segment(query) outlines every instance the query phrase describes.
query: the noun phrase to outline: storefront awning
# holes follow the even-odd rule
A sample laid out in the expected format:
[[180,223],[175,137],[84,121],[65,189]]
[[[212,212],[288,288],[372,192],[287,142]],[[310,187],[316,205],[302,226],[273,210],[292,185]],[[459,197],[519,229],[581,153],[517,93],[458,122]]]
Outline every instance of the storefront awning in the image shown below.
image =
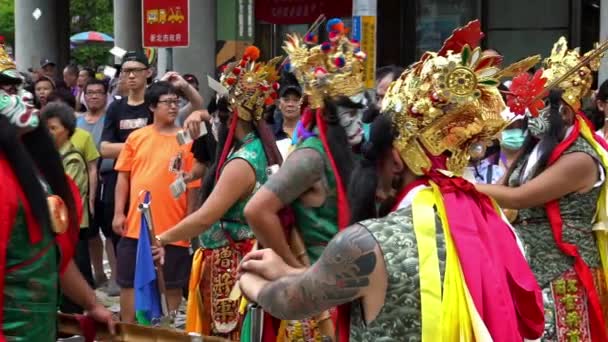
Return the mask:
[[334,0],[330,1],[324,0],[255,0],[255,13],[256,19],[268,22],[274,24],[302,24],[313,23],[320,14],[324,14],[327,18],[338,17],[348,17],[352,16],[352,0]]

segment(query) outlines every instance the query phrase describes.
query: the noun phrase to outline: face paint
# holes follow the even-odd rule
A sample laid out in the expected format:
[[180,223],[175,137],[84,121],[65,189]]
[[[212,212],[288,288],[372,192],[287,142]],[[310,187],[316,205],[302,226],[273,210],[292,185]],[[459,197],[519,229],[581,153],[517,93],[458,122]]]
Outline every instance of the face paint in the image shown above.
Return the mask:
[[536,138],[540,138],[549,131],[550,127],[550,123],[549,119],[550,113],[550,107],[548,106],[541,110],[538,116],[534,117],[529,116],[528,129],[531,135]]
[[[338,117],[341,125],[344,129],[346,133],[349,144],[353,146],[360,144],[363,140],[363,134],[364,134],[362,121],[363,109],[351,108],[340,106],[338,106]],[[360,93],[360,94],[350,97],[351,101],[356,104],[361,104],[364,108],[367,104],[367,100],[364,93]]]
[[10,95],[3,91],[0,91],[0,114],[8,117],[10,123],[19,128],[36,128],[39,123],[39,119],[37,115],[37,111],[31,106],[27,105],[18,95]]

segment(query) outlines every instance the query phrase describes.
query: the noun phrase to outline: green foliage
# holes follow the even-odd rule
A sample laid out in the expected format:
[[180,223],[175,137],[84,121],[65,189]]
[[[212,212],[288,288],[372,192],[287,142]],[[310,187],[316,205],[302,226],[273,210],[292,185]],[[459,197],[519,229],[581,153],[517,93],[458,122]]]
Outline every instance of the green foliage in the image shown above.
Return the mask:
[[[70,7],[71,25],[69,35],[87,31],[96,31],[108,34],[113,37],[113,0],[70,0]],[[85,66],[95,66],[109,63],[113,60],[109,52],[111,46],[82,45],[71,50],[71,58],[75,63]],[[15,11],[14,4],[16,0],[0,0],[0,35],[5,36],[7,44],[14,45],[14,15]]]
[[7,42],[12,45],[14,38],[14,0],[0,0],[0,35],[4,36]]
[[[113,37],[113,0],[70,0],[71,31],[70,35],[87,31],[96,31],[108,34]],[[99,46],[89,44],[79,46],[73,49],[71,55],[73,62],[80,65],[94,67],[103,64],[111,63],[112,58],[108,51],[112,45]]]

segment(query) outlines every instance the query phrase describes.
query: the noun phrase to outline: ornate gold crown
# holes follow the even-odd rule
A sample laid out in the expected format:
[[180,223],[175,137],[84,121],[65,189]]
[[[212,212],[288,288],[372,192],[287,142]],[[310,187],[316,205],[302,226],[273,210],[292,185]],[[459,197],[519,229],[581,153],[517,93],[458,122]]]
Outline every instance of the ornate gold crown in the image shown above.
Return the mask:
[[15,78],[19,77],[19,76],[16,70],[16,65],[15,63],[7,53],[5,49],[3,44],[0,44],[0,73],[2,73],[6,74],[11,77]]
[[283,48],[289,56],[289,63],[286,69],[293,72],[304,89],[304,94],[308,96],[308,102],[312,109],[321,108],[325,97],[345,96],[349,97],[361,93],[365,90],[364,83],[364,61],[367,55],[359,49],[359,43],[348,38],[346,34],[346,30],[342,21],[338,19],[330,19],[327,25],[330,41],[317,45],[316,38],[309,34],[303,39],[296,34],[288,35]]
[[227,89],[229,102],[232,107],[237,110],[239,118],[248,121],[258,121],[262,119],[265,106],[271,104],[277,97],[278,83],[276,82],[279,78],[277,70],[277,65],[281,58],[279,57],[273,59],[267,63],[256,62],[260,53],[258,48],[254,46],[250,46],[246,50],[240,62],[227,65],[223,71],[220,80],[221,84]]
[[421,175],[432,168],[431,156],[448,155],[446,170],[461,176],[471,156],[483,155],[486,145],[509,124],[500,116],[505,105],[498,88],[500,78],[511,76],[538,63],[540,57],[529,58],[508,67],[501,71],[497,66],[503,61],[501,56],[482,52],[478,46],[483,34],[480,30],[480,21],[473,21],[466,26],[455,31],[438,53],[427,52],[422,56],[421,60],[408,69],[389,87],[382,104],[382,112],[391,115],[398,132],[395,146],[410,169],[417,175]]
[[[602,54],[596,58],[593,58],[585,65],[580,68],[570,76],[556,85],[556,86],[564,91],[562,98],[568,104],[575,110],[580,110],[581,106],[581,99],[587,96],[592,86],[593,80],[592,72],[599,69]],[[582,59],[592,54],[596,50],[592,50],[581,56],[578,48],[569,51],[566,37],[561,37],[554,45],[550,57],[543,61],[544,72],[543,77],[547,79],[548,83],[551,83],[564,75],[579,64]]]

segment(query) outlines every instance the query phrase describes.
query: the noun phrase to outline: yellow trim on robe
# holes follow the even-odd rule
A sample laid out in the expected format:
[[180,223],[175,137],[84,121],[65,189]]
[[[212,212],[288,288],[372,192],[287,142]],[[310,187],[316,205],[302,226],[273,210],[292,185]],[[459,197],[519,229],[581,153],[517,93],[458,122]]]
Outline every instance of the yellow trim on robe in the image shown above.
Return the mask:
[[417,243],[420,278],[421,314],[422,342],[433,342],[441,340],[441,311],[437,309],[440,308],[442,299],[441,279],[437,246],[433,190],[430,188],[426,188],[417,193],[412,202],[413,225]]
[[203,329],[202,324],[202,307],[203,303],[199,285],[201,280],[202,272],[204,265],[204,256],[203,249],[199,248],[195,253],[193,259],[189,284],[189,294],[187,304],[186,326],[185,330],[188,332],[193,332],[201,334]]
[[431,186],[433,190],[435,205],[443,226],[446,248],[446,266],[444,278],[442,310],[441,315],[441,341],[451,342],[452,341],[486,341],[491,342],[492,338],[487,328],[481,318],[474,304],[465,282],[464,276],[450,231],[449,224],[442,195],[437,185],[431,182]]
[[[601,191],[598,200],[597,204],[593,230],[595,234],[597,246],[601,262],[601,268],[604,274],[604,278],[608,288],[608,204],[608,179],[606,179],[602,185]],[[604,168],[605,171],[608,171],[608,153],[594,138],[594,133],[582,118],[576,118],[579,120],[580,128],[580,133],[592,147],[598,155],[600,159],[599,161]]]

